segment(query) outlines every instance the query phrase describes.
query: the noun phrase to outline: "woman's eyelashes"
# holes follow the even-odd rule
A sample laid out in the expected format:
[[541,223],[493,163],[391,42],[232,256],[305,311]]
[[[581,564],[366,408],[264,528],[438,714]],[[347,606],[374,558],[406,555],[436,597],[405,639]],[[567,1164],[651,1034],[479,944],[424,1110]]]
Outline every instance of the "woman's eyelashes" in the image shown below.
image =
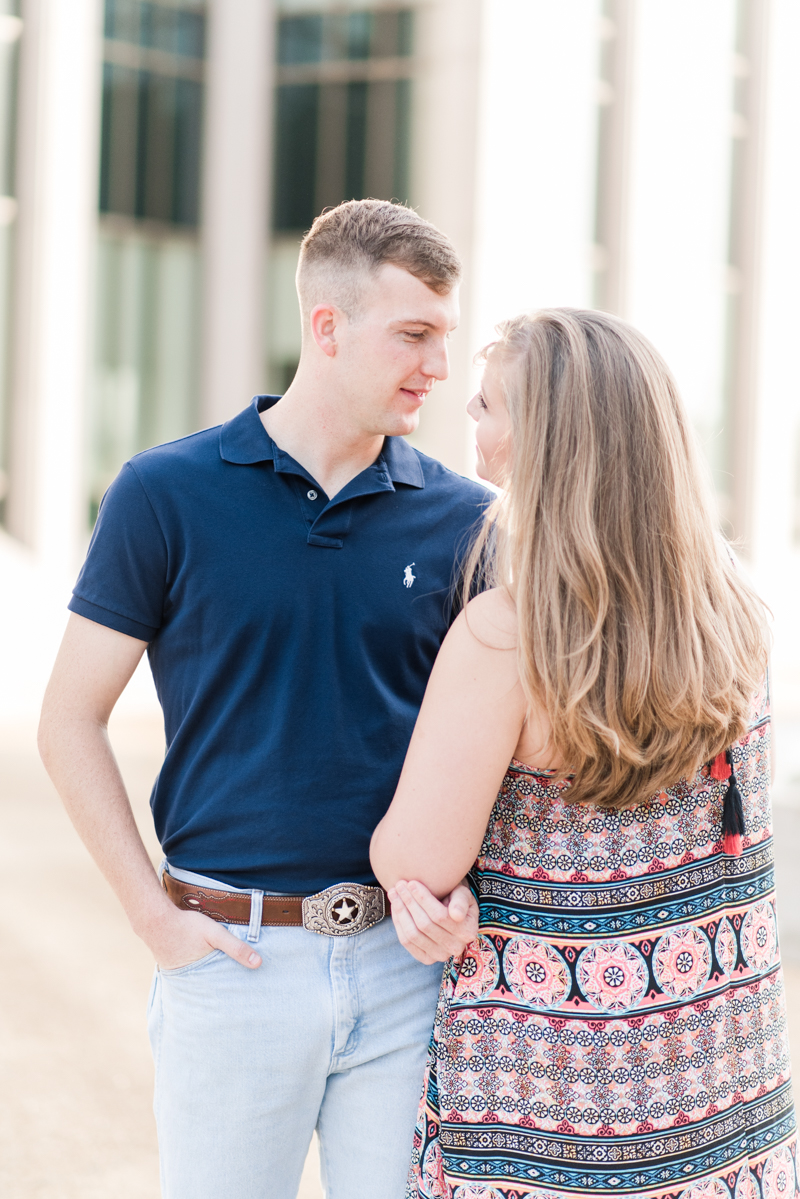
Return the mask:
[[478,402],[480,407],[484,410],[488,410],[487,405],[481,392],[477,392],[476,398]]

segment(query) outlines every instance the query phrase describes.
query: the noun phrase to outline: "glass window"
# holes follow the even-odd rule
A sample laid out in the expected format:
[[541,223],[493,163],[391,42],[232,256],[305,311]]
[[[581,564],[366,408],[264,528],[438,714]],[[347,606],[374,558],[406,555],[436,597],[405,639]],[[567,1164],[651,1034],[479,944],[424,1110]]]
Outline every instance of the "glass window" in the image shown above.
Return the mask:
[[198,236],[206,6],[198,0],[106,0],[99,207],[101,216],[97,262],[94,377],[90,401],[89,437],[89,514],[92,521],[104,492],[126,458],[145,447],[184,435],[197,427],[200,266]]
[[407,200],[413,35],[413,13],[410,9],[286,15],[278,21],[278,78],[274,222],[276,232],[305,230],[323,207],[363,196]]
[[198,223],[203,85],[204,14],[196,3],[184,9],[136,0],[107,0],[101,144],[100,212],[192,226]]
[[276,123],[274,166],[273,240],[267,302],[268,325],[266,333],[269,387],[282,393],[293,377],[299,355],[300,333],[293,282],[300,238],[320,211],[350,198],[372,197],[408,201],[412,103],[414,10],[388,3],[378,8],[347,11],[344,4],[326,6],[320,3],[315,12],[286,12],[278,19]]
[[160,50],[170,54],[183,55],[199,60],[204,59],[205,15],[203,3],[153,3],[146,0],[106,0],[105,9],[104,35],[106,39]]
[[320,84],[295,84],[279,88],[277,98],[277,117],[279,133],[275,156],[275,178],[281,181],[276,190],[275,226],[279,229],[307,228],[313,220],[315,208],[316,163],[318,134],[318,115],[320,107]]
[[320,61],[322,54],[323,30],[323,18],[320,14],[310,16],[288,17],[278,21],[278,64],[287,64],[306,63]]
[[89,494],[89,517],[93,524],[101,497],[125,460],[143,448],[183,436],[197,427],[197,376],[200,263],[196,244],[190,237],[155,237],[105,223],[100,229],[97,259],[95,341],[95,370],[90,405],[91,444]]
[[8,486],[10,417],[9,392],[9,362],[11,323],[11,278],[17,207],[15,195],[15,140],[18,52],[22,26],[18,4],[10,0],[0,0],[0,523],[3,523],[5,503]]
[[281,17],[278,26],[278,64],[283,65],[376,58],[409,57],[412,53],[413,12],[409,8],[397,11],[361,11],[327,14],[318,13]]

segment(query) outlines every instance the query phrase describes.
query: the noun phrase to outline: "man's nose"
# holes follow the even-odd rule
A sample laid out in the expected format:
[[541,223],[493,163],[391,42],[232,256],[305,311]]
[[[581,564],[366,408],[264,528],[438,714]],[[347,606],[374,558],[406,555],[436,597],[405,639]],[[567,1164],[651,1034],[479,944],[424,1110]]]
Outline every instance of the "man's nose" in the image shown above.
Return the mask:
[[442,338],[434,344],[429,342],[428,353],[423,368],[426,375],[440,381],[444,381],[449,375],[449,361],[446,341]]

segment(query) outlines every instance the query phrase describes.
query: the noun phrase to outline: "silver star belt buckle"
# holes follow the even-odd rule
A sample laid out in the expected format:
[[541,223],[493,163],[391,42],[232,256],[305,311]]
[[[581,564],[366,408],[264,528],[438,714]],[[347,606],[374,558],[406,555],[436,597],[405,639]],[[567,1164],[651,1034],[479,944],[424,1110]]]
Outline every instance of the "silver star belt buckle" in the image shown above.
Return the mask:
[[384,892],[381,888],[350,883],[341,883],[302,899],[302,914],[303,926],[311,932],[332,936],[350,936],[365,930],[380,922],[385,916]]

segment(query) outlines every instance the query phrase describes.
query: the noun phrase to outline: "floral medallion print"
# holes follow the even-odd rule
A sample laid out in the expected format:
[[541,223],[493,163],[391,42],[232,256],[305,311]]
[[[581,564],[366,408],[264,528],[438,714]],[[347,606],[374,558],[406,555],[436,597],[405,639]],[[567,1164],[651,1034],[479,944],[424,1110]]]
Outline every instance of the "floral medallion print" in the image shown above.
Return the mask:
[[716,934],[715,945],[716,956],[720,966],[725,975],[730,975],[735,965],[737,954],[737,947],[736,936],[730,921],[727,917],[721,920]]
[[645,993],[648,974],[646,964],[642,956],[633,946],[621,941],[608,941],[586,948],[580,955],[577,965],[577,979],[579,987],[588,1001],[597,1009],[607,1012],[619,1012],[626,1011],[635,1005]]
[[658,941],[653,956],[653,969],[656,980],[664,992],[676,998],[687,998],[693,996],[707,982],[711,965],[711,949],[707,936],[700,930],[690,925],[672,930]]
[[477,1185],[459,1186],[455,1191],[453,1195],[453,1199],[504,1199],[500,1192],[493,1188],[487,1188]]
[[770,1155],[765,1164],[762,1179],[762,1193],[763,1199],[794,1199],[796,1187],[795,1170],[792,1154],[787,1146],[783,1146]]
[[681,1192],[680,1199],[731,1199],[731,1192],[724,1182],[718,1179],[709,1179],[709,1180],[695,1184]]
[[773,963],[777,945],[776,923],[772,905],[768,900],[756,904],[747,914],[743,922],[741,938],[743,955],[749,966],[755,971],[761,973]]
[[734,1199],[760,1199],[758,1183],[751,1172],[748,1165],[744,1165],[739,1172],[736,1181]]
[[465,949],[458,967],[458,977],[453,1000],[460,1001],[480,999],[496,987],[499,976],[499,961],[497,952],[487,938],[480,936]]
[[429,1144],[422,1161],[421,1183],[419,1194],[426,1199],[452,1199],[452,1189],[445,1179],[443,1173],[441,1148],[438,1140]]
[[633,809],[619,811],[568,802],[569,780],[513,762],[506,774],[470,877],[480,906],[480,937],[444,977],[431,1045],[406,1199],[606,1199],[615,1193],[630,1199],[800,1199],[795,1173],[796,1131],[784,994],[774,911],[774,866],[769,793],[770,729],[767,690],[757,700],[749,730],[730,750],[745,808],[746,835],[740,856],[726,855],[720,834],[726,781],[713,779],[709,766]]
[[503,957],[504,973],[514,993],[530,1004],[540,1007],[557,1007],[570,991],[570,972],[562,956],[545,942],[537,938],[515,937],[506,944]]

